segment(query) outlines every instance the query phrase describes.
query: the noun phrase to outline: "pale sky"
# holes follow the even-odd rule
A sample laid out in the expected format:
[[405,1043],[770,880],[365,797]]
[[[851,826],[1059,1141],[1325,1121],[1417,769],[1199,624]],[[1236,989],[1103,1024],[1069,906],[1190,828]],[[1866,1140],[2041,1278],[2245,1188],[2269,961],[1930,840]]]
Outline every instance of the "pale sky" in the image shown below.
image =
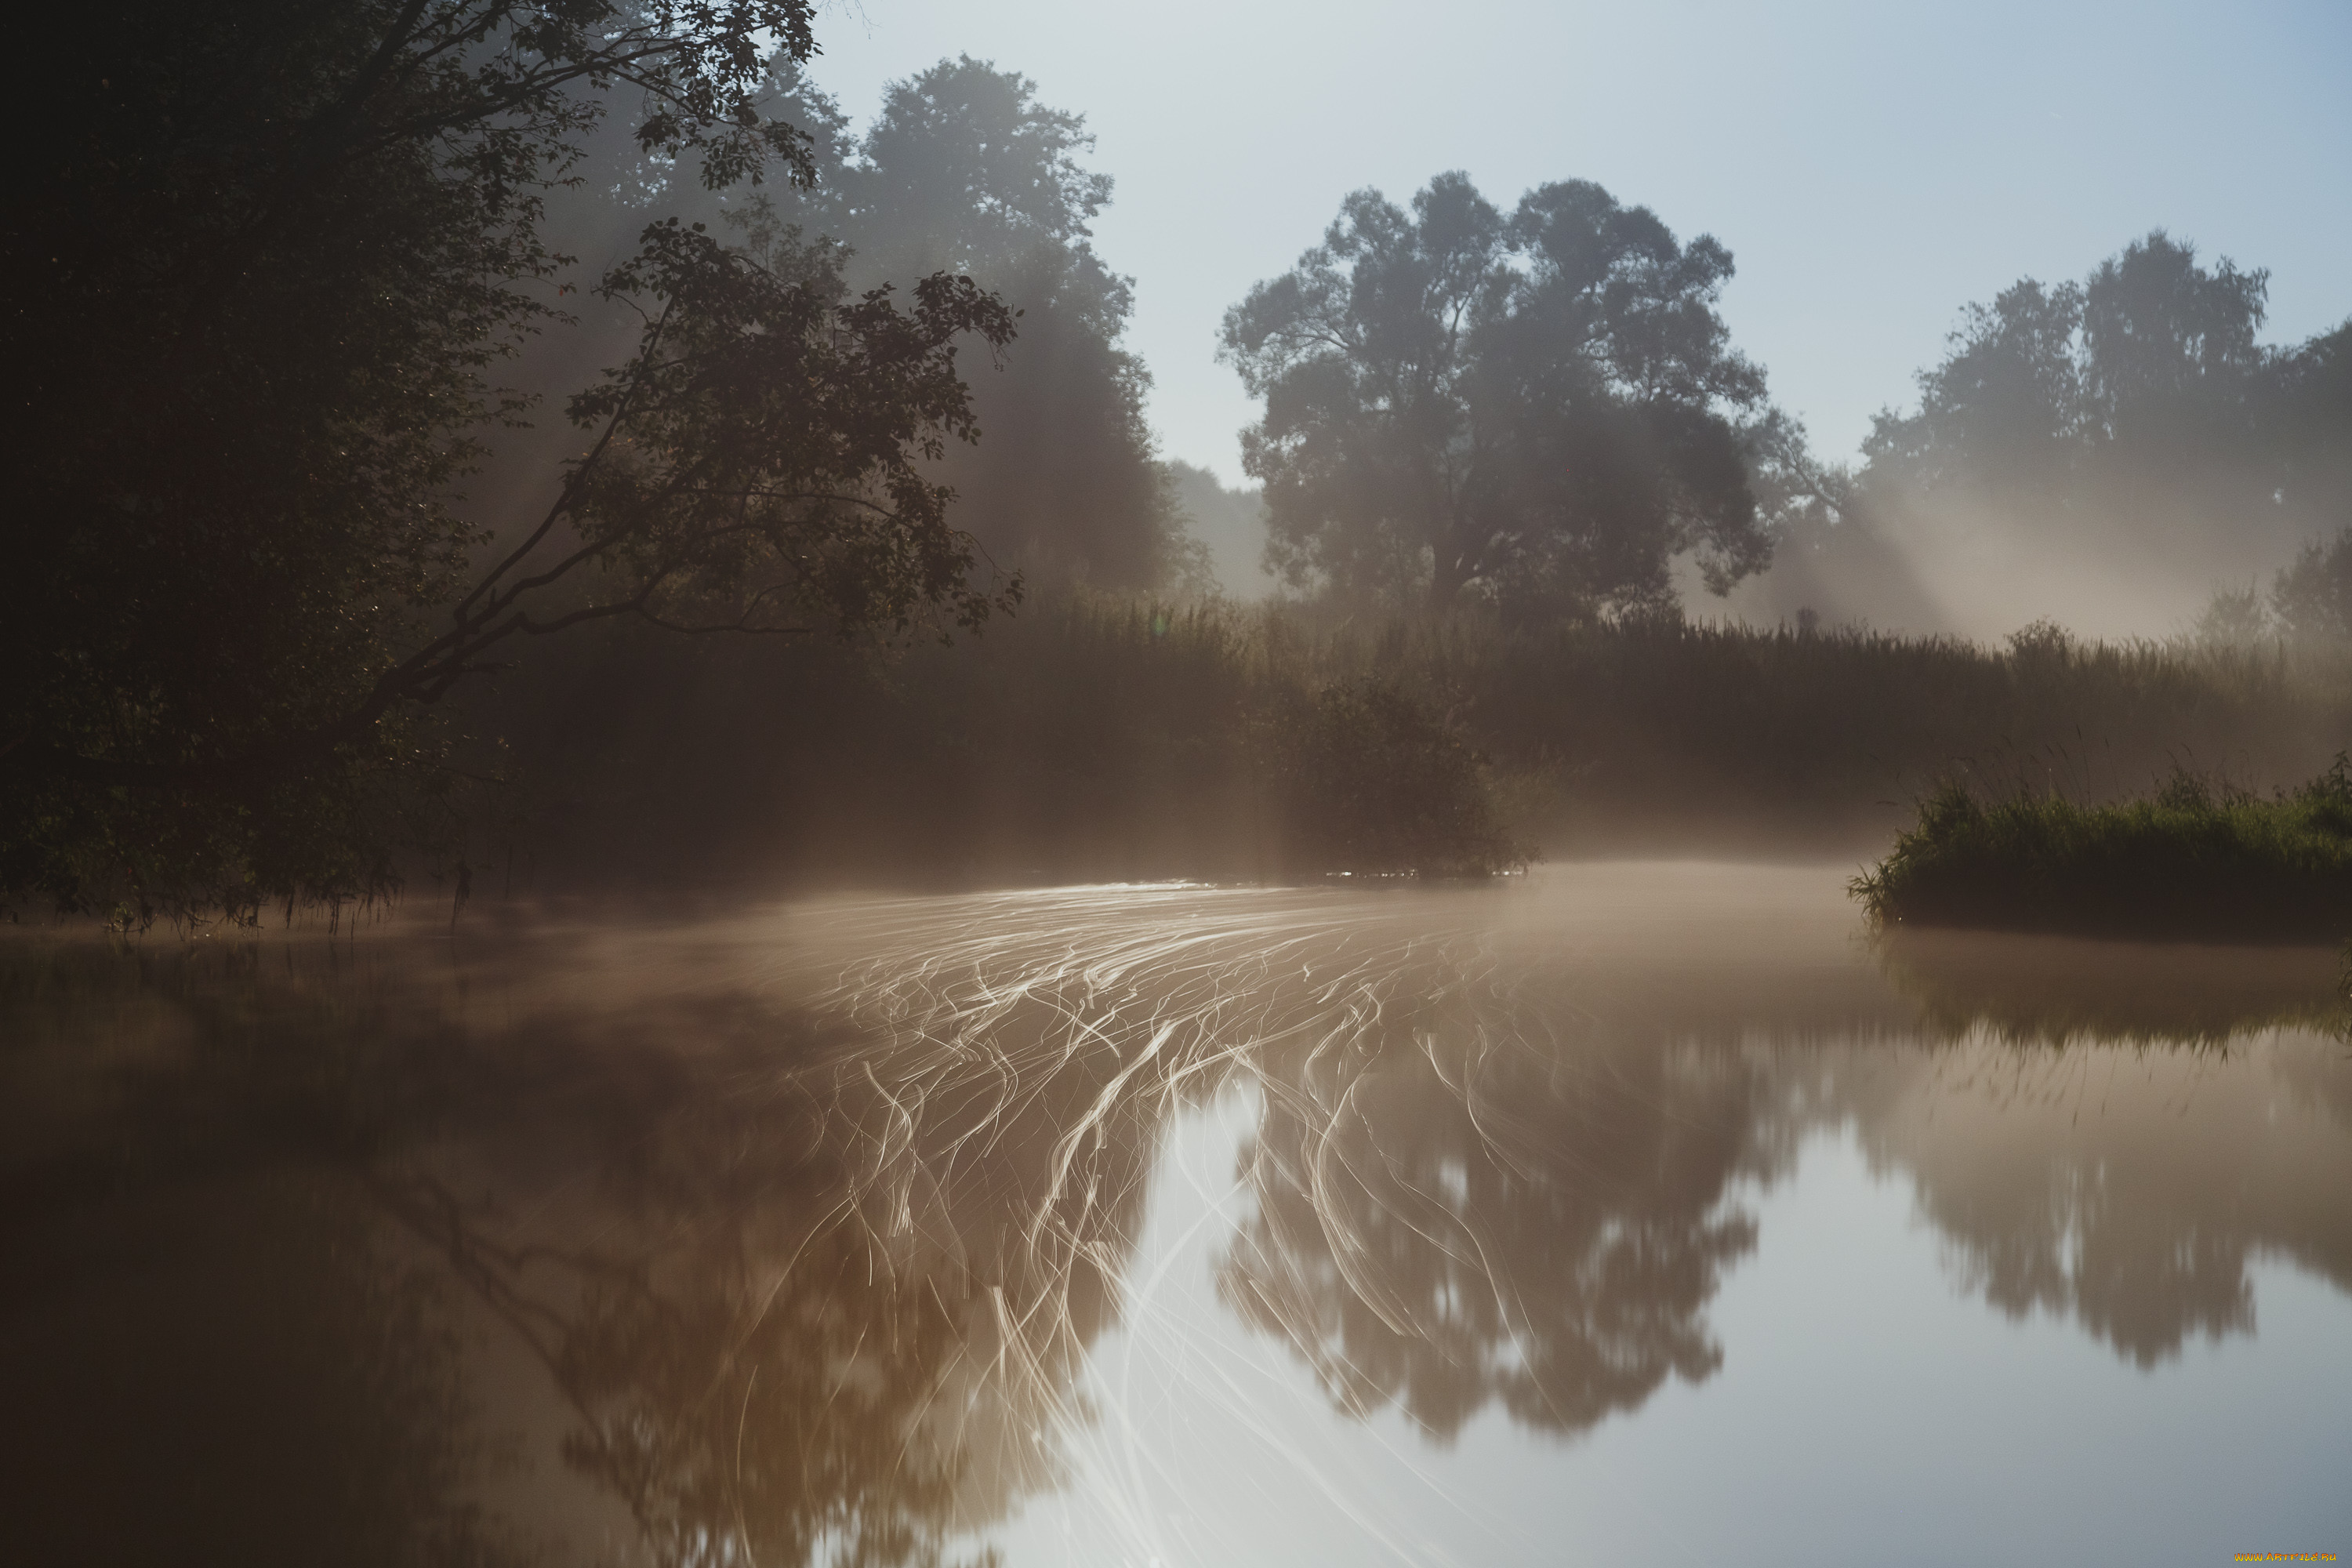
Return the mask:
[[2296,4],[1735,5],[1693,0],[1639,5],[1194,3],[1148,5],[873,0],[820,10],[815,78],[862,125],[886,82],[962,52],[1034,78],[1041,103],[1084,114],[1098,142],[1089,165],[1115,177],[1115,199],[1094,230],[1104,260],[1137,281],[1129,342],[1156,376],[1150,414],[1164,451],[1240,481],[1236,432],[1256,411],[1214,353],[1223,311],[1317,241],[1347,191],[1372,184],[1401,204],[1437,172],[1460,167],[1501,207],[1549,179],[1593,178],[1627,205],[1648,205],[1683,238],[1709,231],[1733,250],[1739,268],[1721,305],[1738,345],[1768,368],[1776,398],[1807,421],[1823,457],[1850,457],[1878,407],[1911,399],[1913,372],[1936,359],[1961,306],[2023,277],[2074,279],[2155,226],[2271,275],[2269,340],[2295,342],[2352,317],[2352,0]]

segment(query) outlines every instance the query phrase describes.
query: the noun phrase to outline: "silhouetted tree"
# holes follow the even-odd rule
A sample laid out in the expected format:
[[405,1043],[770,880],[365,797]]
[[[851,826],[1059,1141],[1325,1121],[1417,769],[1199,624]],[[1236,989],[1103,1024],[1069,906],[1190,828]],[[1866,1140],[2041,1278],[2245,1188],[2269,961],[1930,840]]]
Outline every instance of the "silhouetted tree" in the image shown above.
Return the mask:
[[2083,385],[2094,437],[2149,451],[2186,438],[2205,446],[2236,435],[2253,379],[2265,363],[2254,336],[2265,315],[2268,271],[2241,272],[2227,257],[2210,271],[2196,265],[2194,247],[2157,230],[2098,266],[2082,289]]
[[958,491],[958,519],[992,559],[1048,580],[1076,579],[1121,589],[1160,586],[1186,569],[1181,528],[1143,413],[1150,375],[1120,341],[1132,308],[1131,279],[1111,272],[1092,247],[1090,225],[1110,200],[1112,180],[1079,162],[1095,142],[1082,117],[1037,103],[1032,79],[964,55],[889,86],[873,127],[853,145],[834,101],[786,73],[784,100],[812,124],[824,161],[814,186],[772,197],[777,218],[848,246],[847,274],[856,285],[900,284],[942,270],[972,277],[1020,313],[1020,336],[991,374],[974,378],[973,405],[986,444],[951,453],[940,473]]
[[2352,638],[2352,529],[2346,529],[2326,542],[2315,541],[2307,543],[2290,565],[2277,574],[2270,600],[2270,611],[2280,632],[2302,641],[2338,642]]
[[1910,416],[1882,413],[1864,447],[1864,491],[1882,516],[1957,501],[2044,535],[2217,542],[2242,552],[2307,529],[2342,506],[2347,490],[2338,453],[2352,432],[2352,405],[2340,388],[2329,337],[2290,352],[2264,351],[2254,340],[2264,316],[2268,273],[2241,270],[2226,258],[2210,269],[2198,264],[2194,247],[2156,230],[2103,263],[2082,283],[2049,287],[2023,279],[1986,305],[1969,305],[1943,363],[1920,374],[1921,406]]
[[2312,339],[2292,352],[2270,357],[2260,384],[2256,418],[2272,454],[2280,496],[2290,503],[2296,522],[2314,535],[2335,533],[2352,527],[2352,321]]
[[1223,349],[1266,414],[1244,434],[1244,468],[1265,485],[1274,560],[1295,584],[1318,580],[1344,594],[1423,597],[1441,607],[1471,592],[1508,603],[1656,605],[1669,599],[1668,562],[1690,551],[1717,591],[1765,564],[1770,546],[1759,523],[1738,414],[1763,407],[1763,374],[1732,350],[1714,301],[1733,269],[1729,253],[1709,237],[1682,247],[1648,208],[1626,208],[1589,181],[1549,184],[1528,194],[1507,221],[1458,173],[1439,175],[1404,212],[1370,189],[1349,195],[1322,244],[1227,311]]
[[[814,50],[805,0],[537,5],[512,0],[374,0],[328,8],[251,0],[230,7],[138,6],[89,15],[51,73],[57,123],[78,128],[29,170],[7,216],[11,294],[42,304],[8,316],[18,467],[0,721],[0,888],[77,907],[186,900],[249,911],[261,900],[381,891],[437,746],[416,717],[514,639],[625,615],[696,629],[842,630],[988,614],[970,542],[946,521],[947,489],[919,465],[976,429],[953,356],[963,334],[1008,342],[1011,313],[966,279],[926,279],[905,309],[887,291],[846,300],[834,258],[803,247],[730,247],[698,226],[656,222],[597,290],[642,312],[635,352],[567,409],[586,433],[550,510],[534,521],[472,516],[457,488],[528,401],[493,387],[492,370],[527,337],[568,321],[553,298],[574,284],[541,230],[546,194],[571,179],[611,89],[643,103],[633,138],[643,154],[693,162],[708,185],[815,169],[811,139],[761,112],[772,50],[803,60]],[[470,556],[493,531],[516,546],[478,575]]]
[[1998,295],[1992,305],[1970,304],[1949,340],[1954,350],[1939,366],[1921,374],[1922,409],[1907,418],[1882,413],[1864,450],[1874,469],[1901,465],[1919,485],[1976,484],[1999,493],[2049,488],[2067,480],[2087,423],[2083,372],[2074,350],[2083,318],[2083,289],[2070,283],[2049,289],[2028,278]]
[[1651,1047],[1559,1037],[1565,1015],[1531,1010],[1492,1033],[1423,1011],[1384,1022],[1383,1037],[1342,1051],[1293,1052],[1265,1064],[1265,1111],[1239,1166],[1256,1201],[1219,1268],[1219,1294],[1248,1321],[1287,1341],[1340,1405],[1360,1415],[1393,1402],[1433,1435],[1449,1439],[1491,1402],[1528,1426],[1571,1435],[1640,1406],[1672,1376],[1702,1383],[1722,1364],[1706,1317],[1723,1271],[1755,1247],[1754,1219],[1724,1199],[1735,1178],[1769,1170],[1755,1079],[1743,1066],[1670,1058]]

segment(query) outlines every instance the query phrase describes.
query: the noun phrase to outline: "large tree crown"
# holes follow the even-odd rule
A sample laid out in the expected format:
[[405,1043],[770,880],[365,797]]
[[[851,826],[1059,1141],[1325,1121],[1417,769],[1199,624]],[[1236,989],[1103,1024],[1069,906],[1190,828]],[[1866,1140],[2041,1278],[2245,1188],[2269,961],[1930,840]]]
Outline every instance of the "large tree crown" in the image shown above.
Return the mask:
[[2247,439],[2269,384],[2287,374],[2292,355],[2267,353],[2255,340],[2266,309],[2267,272],[2241,270],[2226,257],[2210,270],[2197,261],[2195,247],[2158,229],[2128,246],[2077,283],[2021,279],[1986,302],[1965,306],[1942,362],[1919,373],[1920,403],[1916,414],[1881,413],[1864,449],[1876,485],[1924,491],[1960,485],[2014,499],[2032,493],[2053,497],[2089,468],[2110,463],[2164,466],[2186,452]]
[[1286,273],[1257,284],[1225,316],[1220,351],[1266,413],[1244,436],[1245,468],[1267,485],[1277,563],[1296,580],[1425,575],[1441,601],[1470,584],[1500,597],[1539,577],[1570,597],[1654,599],[1664,592],[1666,557],[1694,549],[1711,584],[1727,584],[1767,557],[1745,476],[1747,439],[1732,423],[1764,404],[1763,373],[1734,349],[1716,303],[1734,269],[1730,252],[1709,236],[1682,245],[1649,208],[1624,206],[1591,181],[1556,182],[1528,193],[1507,218],[1459,171],[1438,175],[1403,208],[1372,189],[1349,194],[1322,239]]

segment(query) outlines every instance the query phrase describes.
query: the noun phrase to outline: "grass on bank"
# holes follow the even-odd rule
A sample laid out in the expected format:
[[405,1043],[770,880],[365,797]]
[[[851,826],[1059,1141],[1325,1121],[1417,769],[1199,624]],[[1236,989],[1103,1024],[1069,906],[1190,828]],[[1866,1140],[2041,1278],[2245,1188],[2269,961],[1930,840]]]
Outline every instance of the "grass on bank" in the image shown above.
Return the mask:
[[2181,771],[2151,797],[2089,806],[2052,795],[2021,795],[1987,803],[1956,782],[1946,782],[1921,805],[1917,824],[1901,835],[1887,858],[1850,885],[1880,926],[1951,927],[2133,939],[2246,942],[2336,942],[2352,933],[2352,769],[2341,752],[2329,771],[2295,790],[2266,798]]

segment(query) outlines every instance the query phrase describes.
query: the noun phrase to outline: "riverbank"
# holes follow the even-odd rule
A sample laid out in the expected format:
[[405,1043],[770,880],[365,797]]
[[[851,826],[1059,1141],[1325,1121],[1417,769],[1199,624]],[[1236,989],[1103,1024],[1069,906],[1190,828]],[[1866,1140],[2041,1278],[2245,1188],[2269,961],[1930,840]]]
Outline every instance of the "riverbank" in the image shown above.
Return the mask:
[[[1553,858],[1696,855],[1808,858],[1874,853],[1895,834],[1910,802],[1948,773],[1990,795],[2054,784],[2074,800],[2116,800],[2146,789],[2185,756],[2263,789],[2311,776],[2352,731],[2352,662],[2320,649],[2083,643],[2045,626],[2001,647],[1868,632],[1600,620],[1511,626],[1492,616],[1384,616],[1295,605],[1171,605],[1081,593],[1038,601],[976,638],[878,653],[835,645],[685,642],[627,626],[551,646],[478,695],[464,720],[488,744],[467,766],[496,786],[462,789],[476,889],[538,895],[583,888],[692,888],[718,880],[788,885],[1276,878],[1290,872],[1436,862],[1507,864],[1521,844]],[[1407,841],[1401,857],[1367,852],[1380,839]]]

